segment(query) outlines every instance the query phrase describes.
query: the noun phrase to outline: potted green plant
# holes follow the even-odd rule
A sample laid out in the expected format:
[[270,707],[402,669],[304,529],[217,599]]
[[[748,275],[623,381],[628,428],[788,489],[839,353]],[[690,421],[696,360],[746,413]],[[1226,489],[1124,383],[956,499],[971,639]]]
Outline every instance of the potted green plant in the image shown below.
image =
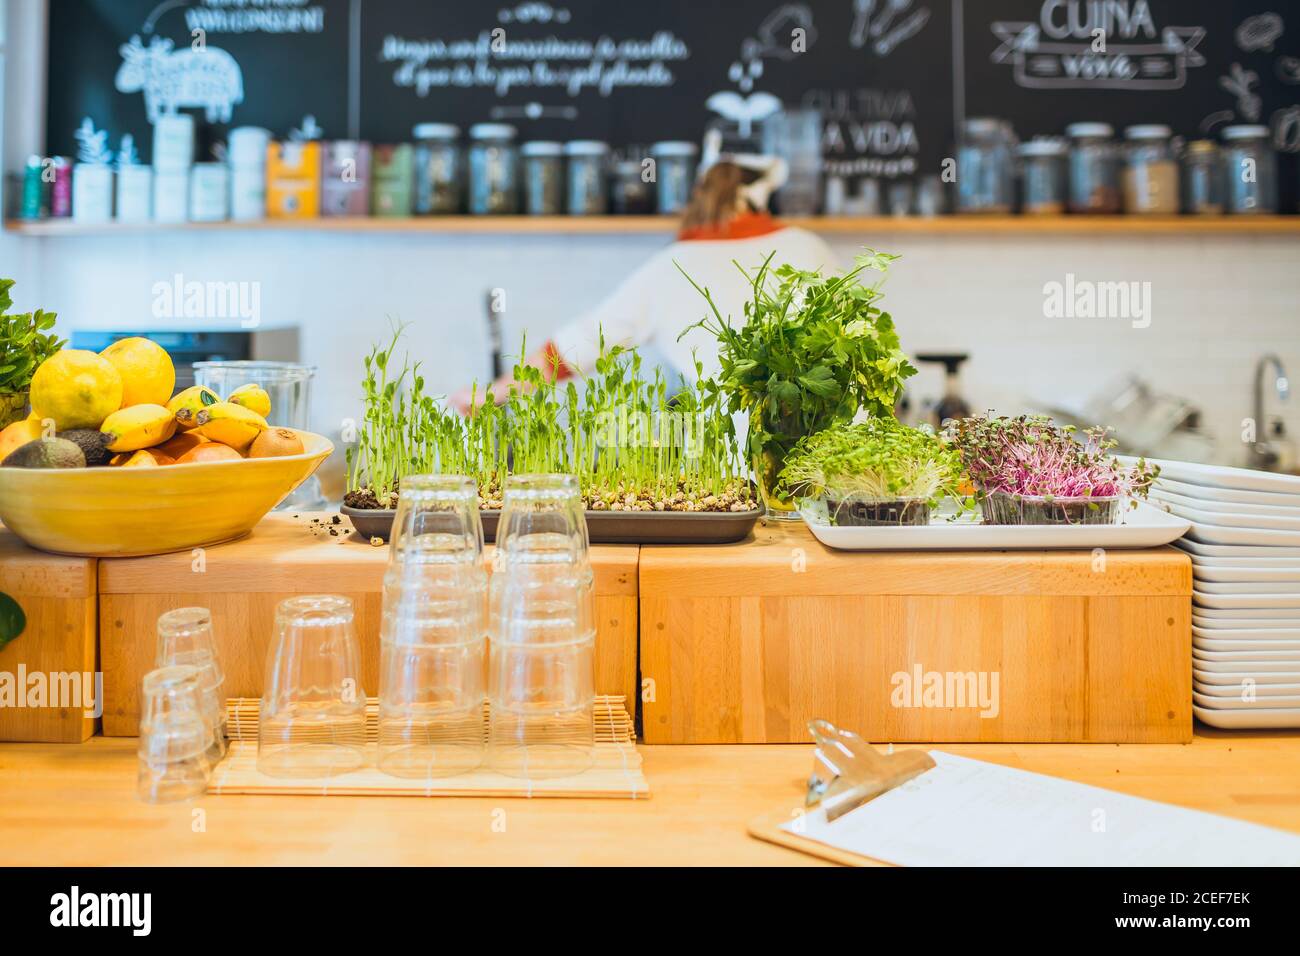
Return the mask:
[[963,465],[978,491],[984,524],[1108,524],[1117,522],[1125,501],[1135,508],[1138,498],[1145,498],[1160,469],[1141,460],[1128,469],[1108,452],[1116,444],[1107,438],[1108,428],[1092,427],[1079,434],[1073,426],[1059,426],[1047,416],[994,417],[985,415],[968,417],[949,423],[946,438],[960,453]]
[[917,373],[900,347],[891,316],[879,308],[880,290],[861,281],[864,272],[886,273],[895,256],[868,250],[858,257],[853,268],[835,276],[773,264],[771,255],[753,273],[736,263],[751,285],[751,295],[744,308],[744,323],[734,324],[722,314],[708,291],[686,276],[701,294],[712,312],[683,332],[702,327],[718,340],[720,368],[717,383],[728,399],[730,413],[747,412],[749,421],[745,452],[753,468],[767,509],[773,517],[798,518],[794,504],[778,481],[787,456],[801,438],[851,420],[860,409],[874,416],[892,416],[905,379]]
[[786,457],[779,481],[782,494],[793,500],[822,499],[831,523],[843,526],[928,525],[932,507],[945,497],[960,498],[961,464],[959,455],[928,429],[909,428],[890,416],[873,418],[859,424],[838,425],[800,440]]
[[10,290],[15,283],[13,279],[0,279],[0,429],[25,416],[32,376],[42,362],[66,344],[48,331],[55,324],[56,314],[37,309],[34,313],[7,314],[12,302]]

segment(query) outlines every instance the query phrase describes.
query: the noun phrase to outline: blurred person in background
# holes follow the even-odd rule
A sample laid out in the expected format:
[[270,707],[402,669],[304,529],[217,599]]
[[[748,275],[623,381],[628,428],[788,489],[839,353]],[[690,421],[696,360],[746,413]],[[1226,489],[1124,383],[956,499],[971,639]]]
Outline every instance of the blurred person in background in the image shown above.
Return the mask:
[[[697,357],[706,376],[718,369],[716,340],[704,330],[696,329],[683,336],[682,331],[706,313],[707,305],[681,271],[712,294],[723,316],[742,324],[751,286],[736,264],[752,271],[774,252],[773,265],[787,263],[807,271],[836,266],[834,251],[811,231],[782,224],[768,213],[770,196],[785,182],[787,171],[782,159],[754,154],[719,155],[715,144],[706,143],[700,175],[684,215],[676,241],[652,256],[594,308],[569,322],[524,361],[542,370],[550,381],[588,373],[595,367],[602,333],[607,346],[643,347],[663,368],[666,379],[674,384],[682,374],[693,379]],[[451,404],[463,413],[485,396],[481,387],[475,400],[467,387],[450,397]],[[489,386],[495,398],[501,400],[514,380],[507,374]]]

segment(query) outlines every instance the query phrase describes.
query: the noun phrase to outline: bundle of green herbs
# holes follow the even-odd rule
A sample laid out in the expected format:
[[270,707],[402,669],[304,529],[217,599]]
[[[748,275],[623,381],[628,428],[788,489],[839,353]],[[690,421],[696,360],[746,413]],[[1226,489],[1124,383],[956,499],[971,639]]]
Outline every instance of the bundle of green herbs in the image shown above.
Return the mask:
[[1139,498],[1145,498],[1160,470],[1141,459],[1129,469],[1108,452],[1116,443],[1108,437],[1109,429],[1098,426],[1080,432],[1073,426],[1059,426],[1048,416],[997,417],[986,415],[969,417],[950,422],[945,437],[959,451],[965,469],[978,490],[986,523],[1007,524],[1032,523],[1108,523],[1117,519],[1121,502],[1127,499],[1134,508]]
[[715,383],[702,378],[669,397],[669,384],[658,369],[646,377],[636,350],[602,345],[594,374],[580,381],[553,382],[542,370],[522,363],[512,369],[516,383],[501,400],[475,394],[473,413],[464,418],[427,393],[419,364],[404,360],[398,369],[394,360],[400,328],[384,348],[377,347],[364,359],[364,410],[355,447],[347,451],[348,479],[345,504],[358,508],[395,508],[402,477],[428,473],[465,474],[477,481],[482,509],[500,509],[505,478],[510,474],[561,472],[576,475],[588,510],[705,512],[746,511],[758,508],[739,453],[733,423]]
[[61,349],[66,343],[49,331],[54,325],[57,314],[37,309],[34,313],[8,314],[8,310],[12,305],[10,290],[16,282],[11,279],[0,279],[0,429],[22,418],[25,412],[31,380],[36,370],[43,361]]
[[945,498],[961,499],[962,470],[960,456],[930,430],[906,427],[890,415],[855,424],[835,426],[800,440],[786,457],[780,476],[780,490],[790,499],[823,498],[833,524],[928,523],[931,508]]
[[917,372],[900,348],[891,315],[879,308],[880,289],[863,281],[865,272],[885,274],[896,256],[869,250],[857,257],[853,268],[836,276],[801,270],[787,264],[774,266],[771,255],[753,272],[735,263],[752,287],[741,324],[735,325],[719,309],[708,290],[687,277],[704,298],[711,313],[687,329],[702,328],[717,337],[720,362],[718,385],[727,397],[728,411],[749,413],[749,427],[745,450],[772,511],[793,512],[793,504],[777,482],[785,457],[802,437],[851,420],[862,408],[874,416],[892,416],[905,379]]

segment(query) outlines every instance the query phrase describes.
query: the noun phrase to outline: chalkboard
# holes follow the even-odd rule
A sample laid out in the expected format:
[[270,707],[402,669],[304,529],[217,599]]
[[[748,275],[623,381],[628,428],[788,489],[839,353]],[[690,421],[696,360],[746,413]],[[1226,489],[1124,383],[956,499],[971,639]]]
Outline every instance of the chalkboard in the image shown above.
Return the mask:
[[[675,138],[699,141],[707,121],[722,119],[750,134],[775,101],[818,108],[824,115],[825,152],[832,170],[896,177],[937,169],[952,140],[951,22],[947,0],[927,0],[904,12],[890,11],[886,0],[865,15],[849,0],[781,4],[775,0],[616,2],[597,0],[507,5],[438,0],[51,0],[48,149],[64,155],[75,150],[74,132],[86,115],[115,142],[127,131],[147,148],[149,138],[144,95],[113,87],[133,36],[146,53],[161,38],[184,54],[201,27],[208,49],[227,52],[242,75],[243,100],[233,106],[231,123],[261,125],[283,137],[311,113],[327,139],[355,136],[376,142],[407,142],[419,122],[511,122],[523,138],[602,139],[617,147]],[[300,30],[276,32],[274,16],[297,16]],[[220,117],[207,125],[209,139],[222,137],[228,124]]]
[[[1073,121],[1105,121],[1120,130],[1129,124],[1161,123],[1185,138],[1216,138],[1222,126],[1241,123],[1270,125],[1280,157],[1281,201],[1284,210],[1296,209],[1297,154],[1300,150],[1300,5],[1274,0],[1103,0],[958,0],[964,40],[961,55],[966,114],[1009,118],[1021,138],[1060,134]],[[1103,44],[1098,43],[1094,31],[1103,30]]]
[[[324,137],[406,142],[418,122],[511,122],[525,139],[602,139],[617,147],[669,139],[699,140],[707,123],[723,121],[748,132],[777,102],[819,110],[825,168],[830,172],[891,178],[938,172],[964,116],[1008,118],[1021,138],[1062,132],[1069,122],[1165,123],[1182,137],[1213,136],[1228,123],[1267,123],[1282,155],[1283,208],[1295,210],[1300,132],[1300,9],[1274,0],[816,0],[783,4],[773,0],[657,0],[653,3],[576,0],[476,3],[459,0],[50,0],[48,152],[75,154],[74,132],[88,115],[114,146],[125,132],[133,134],[147,163],[150,113],[176,106],[202,115],[205,144],[222,138],[230,125],[261,125],[283,138],[311,116]],[[144,62],[157,69],[148,83],[127,67]]]

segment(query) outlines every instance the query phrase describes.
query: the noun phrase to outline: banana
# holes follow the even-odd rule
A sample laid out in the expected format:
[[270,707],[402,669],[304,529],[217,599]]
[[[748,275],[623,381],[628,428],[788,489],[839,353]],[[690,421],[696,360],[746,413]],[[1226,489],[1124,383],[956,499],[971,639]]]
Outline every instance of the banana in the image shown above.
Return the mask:
[[256,413],[264,418],[270,414],[271,408],[270,397],[262,387],[254,383],[249,383],[234,390],[227,397],[226,401],[243,406]]
[[175,418],[179,428],[185,431],[195,427],[197,413],[203,408],[217,403],[221,400],[216,393],[207,387],[195,385],[185,389],[174,396],[168,403],[167,408]]
[[119,410],[109,415],[99,428],[106,440],[105,447],[108,451],[117,453],[140,450],[165,442],[174,435],[177,425],[174,415],[161,405],[139,404]]
[[257,436],[269,426],[262,416],[241,405],[229,402],[219,402],[201,409],[196,416],[196,432],[206,438],[224,444],[241,452],[247,448]]

